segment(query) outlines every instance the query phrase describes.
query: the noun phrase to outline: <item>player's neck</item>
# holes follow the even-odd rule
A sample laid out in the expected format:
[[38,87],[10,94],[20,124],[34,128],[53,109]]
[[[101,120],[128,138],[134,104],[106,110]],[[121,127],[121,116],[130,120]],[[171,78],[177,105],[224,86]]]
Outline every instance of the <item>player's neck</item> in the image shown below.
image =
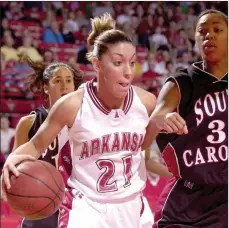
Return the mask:
[[221,61],[216,63],[210,63],[204,62],[204,70],[215,76],[219,79],[221,79],[228,71],[228,61],[229,60],[225,59]]
[[119,99],[112,97],[114,96],[109,95],[109,94],[106,90],[102,88],[102,89],[98,86],[96,90],[96,95],[102,102],[107,108],[112,109],[118,109],[122,108],[124,101],[123,99]]

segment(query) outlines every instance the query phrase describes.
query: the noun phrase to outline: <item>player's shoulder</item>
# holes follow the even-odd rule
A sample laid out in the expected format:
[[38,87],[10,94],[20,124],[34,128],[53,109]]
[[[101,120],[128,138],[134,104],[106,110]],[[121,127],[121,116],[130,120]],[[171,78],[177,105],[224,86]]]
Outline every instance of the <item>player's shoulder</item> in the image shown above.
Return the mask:
[[27,115],[22,117],[19,121],[17,125],[17,130],[22,131],[29,131],[31,128],[36,118],[36,114],[35,113],[33,114]]
[[37,114],[33,113],[22,117],[19,121],[18,124],[28,125],[32,125],[36,117],[36,115]]
[[133,86],[133,88],[143,104],[146,108],[149,115],[151,115],[151,114],[153,111],[155,107],[156,103],[156,96],[153,94],[139,87],[135,86]]
[[74,107],[72,108],[76,108],[80,106],[81,105],[84,93],[84,88],[80,88],[75,91],[65,95],[65,96],[62,97],[57,101],[62,108],[63,108],[63,107],[68,109]]
[[183,78],[182,79],[184,78],[186,80],[190,80],[191,78],[189,72],[189,68],[184,69],[180,70],[179,70],[172,74],[170,77],[177,79]]

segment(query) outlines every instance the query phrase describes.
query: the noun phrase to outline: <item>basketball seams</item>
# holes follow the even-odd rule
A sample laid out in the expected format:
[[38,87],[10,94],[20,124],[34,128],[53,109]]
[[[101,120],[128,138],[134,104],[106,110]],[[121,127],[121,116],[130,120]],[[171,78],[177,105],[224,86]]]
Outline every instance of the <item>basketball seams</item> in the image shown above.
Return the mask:
[[52,203],[53,203],[54,210],[56,206],[55,204],[55,201],[56,197],[53,199],[49,197],[45,196],[35,196],[21,195],[8,192],[7,193],[7,194],[17,197],[19,197],[24,198],[22,197],[29,198],[43,198],[48,199],[52,202],[49,202],[46,206],[39,210],[28,215],[29,216],[31,216],[32,215],[40,212],[46,208]]
[[[42,162],[38,160],[37,162],[38,162],[46,168],[49,172],[49,173],[51,176],[55,184],[59,190],[59,191],[64,192],[61,188],[59,184],[58,186],[58,183],[57,183],[55,178],[54,177],[50,169],[48,168],[50,167],[45,166],[47,165]],[[57,172],[59,172],[58,169]],[[62,178],[61,181],[62,183]]]
[[45,187],[46,186],[49,190],[55,194],[56,197],[57,195],[60,201],[61,199],[60,198],[54,190],[50,187],[43,181],[38,178],[33,176],[29,174],[24,172],[25,171],[20,171],[19,169],[19,172],[27,176],[31,177],[31,178],[36,180],[42,183],[42,185],[43,183]]
[[12,189],[8,191],[6,189],[6,194],[10,205],[15,212],[28,219],[35,220],[45,218],[51,215],[57,211],[63,199],[65,191],[65,185],[62,177],[59,171],[52,165],[46,162],[42,161],[38,161],[34,162],[25,162],[25,164],[19,165],[18,170],[20,174],[19,178],[14,178],[12,185]]

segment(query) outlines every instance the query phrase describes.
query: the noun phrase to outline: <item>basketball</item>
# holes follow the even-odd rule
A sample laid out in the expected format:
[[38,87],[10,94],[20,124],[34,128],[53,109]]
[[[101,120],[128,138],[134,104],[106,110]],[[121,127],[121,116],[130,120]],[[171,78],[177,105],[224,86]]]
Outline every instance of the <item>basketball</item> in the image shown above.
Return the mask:
[[5,189],[6,195],[7,200],[11,208],[19,215],[28,219],[34,220],[41,219],[48,217],[55,213],[58,209],[64,197],[64,193],[65,187],[62,177],[58,170],[52,165],[44,161],[38,160],[36,161],[25,161],[19,164],[17,168],[20,174],[18,177],[11,175],[10,180],[11,184],[11,188],[9,190]]

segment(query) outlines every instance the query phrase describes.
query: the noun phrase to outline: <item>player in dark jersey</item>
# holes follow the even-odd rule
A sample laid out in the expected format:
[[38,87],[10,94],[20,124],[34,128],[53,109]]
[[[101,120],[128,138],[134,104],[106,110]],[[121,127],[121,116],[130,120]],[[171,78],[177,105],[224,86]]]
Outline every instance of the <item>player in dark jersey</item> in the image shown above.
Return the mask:
[[228,154],[227,150],[228,136],[227,138],[228,121],[227,117],[228,109],[228,26],[227,16],[221,12],[216,10],[206,10],[199,15],[197,23],[195,33],[196,44],[200,51],[203,61],[192,64],[189,68],[178,72],[172,77],[167,80],[160,93],[155,110],[152,115],[150,123],[148,127],[148,134],[145,138],[144,147],[148,147],[154,137],[161,131],[157,138],[157,142],[169,170],[174,175],[168,182],[161,195],[155,217],[155,223],[153,227],[185,228],[192,227],[216,228],[217,227],[224,228],[228,227],[228,169],[227,158]]
[[[44,97],[48,104],[47,107],[43,106],[39,107],[29,115],[22,118],[17,125],[14,146],[13,151],[21,145],[29,141],[35,134],[48,115],[48,109],[52,107],[55,102],[61,97],[77,89],[82,82],[82,73],[79,69],[74,69],[68,65],[63,63],[53,63],[46,66],[46,65],[42,63],[34,62],[26,56],[24,60],[25,60],[32,69],[33,67],[34,73],[29,75],[27,79],[30,90],[34,92],[38,90],[43,93]],[[63,151],[69,145],[64,145],[68,142],[63,142],[62,137],[58,135],[54,141],[42,155],[39,159],[46,161],[56,166],[56,156],[60,151],[62,147]],[[23,219],[20,225],[21,228],[53,228],[57,227],[58,217],[58,211],[50,217],[40,220],[31,220]],[[65,141],[69,140],[65,137]]]

